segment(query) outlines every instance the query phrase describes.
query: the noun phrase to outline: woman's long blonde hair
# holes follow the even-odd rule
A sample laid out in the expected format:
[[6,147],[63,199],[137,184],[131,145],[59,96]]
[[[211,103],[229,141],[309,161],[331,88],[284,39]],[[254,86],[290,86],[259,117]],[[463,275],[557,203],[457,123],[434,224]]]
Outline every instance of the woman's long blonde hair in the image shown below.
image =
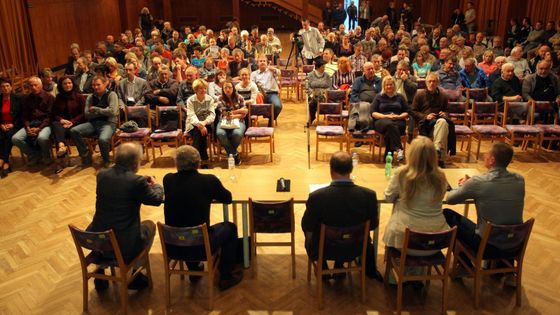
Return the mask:
[[432,188],[433,192],[433,203],[441,202],[446,191],[447,181],[444,173],[439,168],[437,163],[438,157],[433,142],[428,138],[423,136],[419,136],[412,142],[407,151],[407,165],[403,167],[398,178],[401,189],[401,198],[409,205],[413,198],[422,190]]

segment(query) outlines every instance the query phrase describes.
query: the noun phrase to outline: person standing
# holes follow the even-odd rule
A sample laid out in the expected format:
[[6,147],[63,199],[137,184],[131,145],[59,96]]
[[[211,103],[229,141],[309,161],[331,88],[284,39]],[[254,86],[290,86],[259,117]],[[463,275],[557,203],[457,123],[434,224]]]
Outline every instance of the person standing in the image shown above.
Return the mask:
[[303,48],[301,54],[306,60],[308,64],[313,64],[314,60],[321,57],[321,53],[325,45],[325,41],[323,37],[320,33],[317,28],[311,27],[308,19],[303,19],[301,23],[302,23],[302,28],[299,33],[301,36],[303,43]]
[[349,6],[348,6],[346,11],[349,19],[349,30],[353,30],[355,28],[358,18],[358,12],[357,8],[354,3],[354,1],[351,1]]
[[370,23],[371,13],[371,9],[369,1],[360,1],[359,15],[359,19],[358,23],[362,29],[366,32],[368,30]]
[[474,3],[472,1],[468,1],[470,2],[467,2],[467,9],[465,12],[464,17],[464,21],[466,25],[468,35],[469,34],[475,32],[476,28],[476,11],[474,7]]

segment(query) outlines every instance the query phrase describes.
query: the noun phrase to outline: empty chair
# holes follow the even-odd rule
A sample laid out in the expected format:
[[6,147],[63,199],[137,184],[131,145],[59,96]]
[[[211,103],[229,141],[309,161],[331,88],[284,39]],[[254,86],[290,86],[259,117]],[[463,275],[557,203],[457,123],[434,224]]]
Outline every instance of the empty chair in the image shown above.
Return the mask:
[[[126,264],[117,241],[116,235],[113,230],[102,232],[90,232],[84,231],[70,224],[69,228],[79,256],[82,271],[83,289],[83,311],[88,312],[88,282],[90,278],[112,281],[120,284],[121,310],[123,314],[127,314],[128,294],[128,284],[145,269],[149,280],[149,286],[152,287],[151,273],[149,260],[148,249],[143,249],[133,260]],[[111,268],[111,275],[107,275],[95,272],[99,268],[107,268]],[[84,248],[90,251],[86,256],[84,252]],[[93,265],[96,269],[87,269]],[[118,268],[118,274],[115,274],[115,268]],[[138,267],[139,263],[143,264]],[[134,270],[132,268],[139,268]]]
[[[292,277],[294,280],[296,275],[295,246],[294,208],[293,198],[287,201],[271,202],[255,201],[249,198],[249,220],[251,243],[251,253],[252,257],[251,261],[255,264],[255,259],[257,246],[290,246],[291,251],[292,271]],[[271,234],[290,233],[290,242],[257,242],[257,234]]]
[[477,148],[476,158],[478,161],[480,150],[480,145],[483,140],[500,141],[504,141],[507,131],[505,128],[497,125],[498,111],[498,102],[473,102],[473,106],[471,114],[471,127],[474,133],[473,138],[478,141]]
[[467,100],[471,103],[473,102],[471,101],[483,102],[488,101],[488,88],[469,88],[467,89],[466,90]]
[[319,103],[318,105],[316,133],[316,160],[318,160],[319,142],[339,142],[339,150],[342,150],[345,139],[345,134],[343,124],[343,120],[341,116],[342,108],[342,103]]
[[[214,281],[221,251],[219,249],[214,252],[212,252],[207,225],[205,224],[193,227],[173,227],[158,222],[157,224],[162,248],[165,276],[166,304],[169,308],[171,304],[170,291],[170,281],[172,275],[180,275],[182,280],[184,275],[189,275],[193,280],[197,277],[208,276],[208,308],[212,309],[213,305],[214,285]],[[189,270],[184,268],[187,262],[197,263],[202,262],[206,262],[206,270]],[[173,252],[168,251],[170,246],[178,248],[193,254],[187,259],[182,255],[181,257],[175,257]]]
[[[263,127],[254,125],[249,127],[245,132],[244,140],[242,144],[244,154],[247,155],[252,149],[252,143],[268,143],[270,150],[270,161],[273,162],[273,154],[275,150],[274,137],[274,127]],[[273,104],[253,104],[248,106],[249,108],[249,117],[257,117],[261,116],[266,117],[274,117],[274,108]]]
[[468,119],[467,112],[468,104],[465,100],[465,102],[448,102],[448,112],[450,119],[454,122],[455,126],[455,130],[456,140],[461,140],[461,149],[462,151],[465,140],[467,141],[467,162],[469,162],[470,158],[472,139],[473,132],[468,126]]
[[291,93],[293,92],[297,94],[297,88],[298,84],[297,75],[297,71],[293,69],[283,69],[283,68],[279,70],[281,74],[279,80],[280,91],[283,89],[287,90],[286,91],[286,98],[290,98]]
[[532,118],[532,124],[536,127],[540,129],[542,133],[539,147],[542,147],[543,141],[546,140],[548,141],[547,149],[550,149],[553,141],[560,141],[560,126],[558,123],[558,113],[551,102],[543,101],[533,101],[534,114]]
[[541,130],[531,124],[533,109],[533,103],[527,102],[512,102],[504,101],[503,127],[507,130],[506,140],[513,146],[516,141],[522,141],[521,148],[525,151],[529,142],[533,141],[533,150],[536,154],[539,150]]
[[[481,234],[481,239],[478,250],[471,248],[457,239],[454,251],[454,266],[453,275],[459,266],[465,268],[470,275],[474,277],[474,300],[475,308],[478,308],[480,303],[481,285],[482,276],[494,274],[512,273],[516,281],[516,305],[521,306],[521,281],[524,257],[526,248],[534,222],[533,217],[524,223],[516,225],[497,225],[487,222],[484,229]],[[485,266],[483,264],[484,260],[487,262]],[[495,264],[500,261],[499,265]]]
[[[339,273],[358,272],[360,276],[361,288],[361,300],[363,304],[366,298],[365,285],[365,270],[366,252],[370,223],[370,219],[365,222],[351,227],[334,227],[321,224],[317,259],[308,258],[308,268],[307,277],[308,283],[311,279],[311,272],[312,266],[314,272],[317,284],[317,293],[319,301],[319,308],[323,308],[322,275],[331,275]],[[333,261],[346,262],[348,266],[331,269],[323,269],[323,261]]]
[[[386,284],[391,271],[395,278],[397,283],[397,314],[401,313],[402,305],[403,283],[407,281],[423,281],[438,280],[442,281],[442,314],[445,314],[447,309],[447,303],[449,271],[452,255],[452,251],[456,236],[457,228],[453,227],[452,229],[445,231],[433,233],[413,231],[406,227],[402,250],[399,250],[393,247],[386,247],[385,254],[386,269],[385,274],[385,278]],[[407,268],[412,267],[424,267],[428,270],[426,274],[418,275],[407,275]],[[408,250],[437,251],[436,253],[428,256],[420,256],[408,255]],[[447,250],[444,256],[441,250]],[[432,267],[436,273],[432,275]]]

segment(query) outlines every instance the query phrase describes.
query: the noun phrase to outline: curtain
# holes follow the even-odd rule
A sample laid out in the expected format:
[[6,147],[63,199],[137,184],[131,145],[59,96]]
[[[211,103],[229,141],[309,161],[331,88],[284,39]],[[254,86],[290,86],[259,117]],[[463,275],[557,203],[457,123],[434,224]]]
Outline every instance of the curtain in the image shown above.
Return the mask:
[[548,21],[558,21],[560,14],[560,1],[556,0],[550,0],[546,1],[540,0],[527,0],[527,16],[531,17],[533,23],[540,20],[544,23],[543,28]]
[[37,73],[38,68],[37,59],[34,48],[25,1],[23,0],[2,0],[0,3],[0,28],[2,31],[2,36],[0,40],[0,71],[8,73],[11,77],[18,76],[26,76]]

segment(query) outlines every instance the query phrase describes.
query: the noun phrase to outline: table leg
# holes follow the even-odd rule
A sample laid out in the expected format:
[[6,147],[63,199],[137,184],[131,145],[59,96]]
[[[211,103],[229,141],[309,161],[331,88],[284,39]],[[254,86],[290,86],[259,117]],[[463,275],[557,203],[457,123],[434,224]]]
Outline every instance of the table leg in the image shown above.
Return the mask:
[[243,246],[243,252],[244,266],[245,268],[249,268],[250,264],[249,259],[249,250],[248,229],[248,224],[247,203],[243,203],[242,206],[242,214]]
[[227,204],[223,204],[223,220],[224,222],[229,221],[229,213],[228,206]]

